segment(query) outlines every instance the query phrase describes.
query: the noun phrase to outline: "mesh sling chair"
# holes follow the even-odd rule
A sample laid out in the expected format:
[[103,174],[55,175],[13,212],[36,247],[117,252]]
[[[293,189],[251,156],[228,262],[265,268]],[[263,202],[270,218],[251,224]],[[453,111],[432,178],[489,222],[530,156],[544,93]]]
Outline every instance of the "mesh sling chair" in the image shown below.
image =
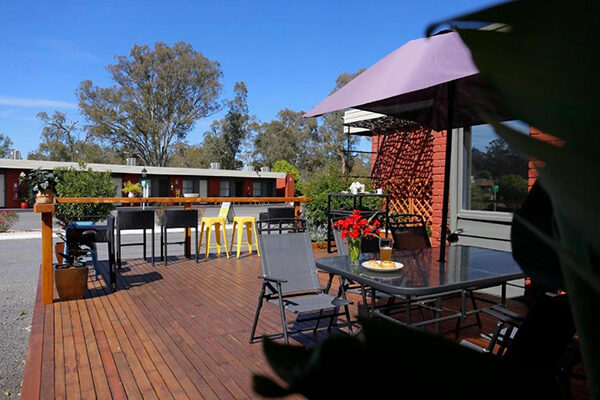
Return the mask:
[[174,210],[166,209],[161,218],[161,251],[160,255],[161,261],[164,259],[164,265],[167,265],[168,254],[167,247],[171,244],[185,244],[186,241],[168,242],[168,229],[173,228],[182,228],[186,229],[190,228],[194,228],[195,232],[195,237],[196,249],[195,253],[196,262],[198,262],[198,210],[194,209],[186,210]]
[[[313,312],[331,309],[332,313],[327,316],[332,319],[340,315],[345,315],[349,331],[352,333],[352,329],[348,305],[353,304],[345,299],[345,292],[340,298],[324,293],[320,287],[309,232],[302,233],[290,233],[279,235],[259,235],[259,242],[263,275],[259,276],[263,281],[259,297],[250,339],[251,344],[256,340],[256,331],[261,309],[265,300],[280,307],[284,342],[289,344],[289,334],[309,330],[317,330],[313,328],[300,328],[292,332],[288,330],[286,311],[297,314],[307,312]],[[318,320],[317,316],[295,320],[296,323]],[[335,311],[340,307],[344,307],[344,314]]]
[[[154,235],[155,224],[154,221],[155,215],[153,210],[118,210],[117,213],[116,229],[117,233],[116,237],[117,261],[119,269],[122,267],[121,248],[125,246],[143,246],[143,258],[146,259],[146,230],[151,230],[152,266],[155,262],[154,257],[155,252]],[[122,243],[121,238],[121,231],[126,230],[133,230],[136,229],[143,229],[143,242],[131,243]]]

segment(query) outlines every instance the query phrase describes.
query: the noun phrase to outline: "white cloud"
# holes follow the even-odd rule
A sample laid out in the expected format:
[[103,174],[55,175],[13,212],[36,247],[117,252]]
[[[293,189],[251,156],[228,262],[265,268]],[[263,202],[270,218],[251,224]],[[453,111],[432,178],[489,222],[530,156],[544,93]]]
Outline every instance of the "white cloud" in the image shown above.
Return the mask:
[[56,100],[46,99],[23,98],[4,96],[0,96],[0,105],[17,107],[36,108],[67,108],[71,109],[78,108],[76,104],[68,102]]

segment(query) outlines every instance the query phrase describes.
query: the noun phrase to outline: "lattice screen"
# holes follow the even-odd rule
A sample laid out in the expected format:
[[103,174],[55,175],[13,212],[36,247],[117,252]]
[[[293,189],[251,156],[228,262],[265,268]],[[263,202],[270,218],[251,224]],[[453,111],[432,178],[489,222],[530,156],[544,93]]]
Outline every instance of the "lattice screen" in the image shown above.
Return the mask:
[[387,189],[390,199],[390,212],[418,214],[422,215],[426,221],[431,222],[433,210],[432,199],[432,189],[433,183],[432,176],[433,138],[430,131],[420,127],[412,127],[401,130],[387,131],[379,137],[379,154],[374,162],[372,174],[375,186]]

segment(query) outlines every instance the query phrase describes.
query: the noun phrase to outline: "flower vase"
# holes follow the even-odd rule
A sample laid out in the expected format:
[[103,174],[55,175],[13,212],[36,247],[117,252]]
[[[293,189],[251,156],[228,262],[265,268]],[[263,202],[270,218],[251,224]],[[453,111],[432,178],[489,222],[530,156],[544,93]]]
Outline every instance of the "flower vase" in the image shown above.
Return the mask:
[[350,260],[352,263],[356,263],[359,261],[361,249],[361,242],[360,238],[356,238],[358,239],[350,239],[348,242],[349,256]]

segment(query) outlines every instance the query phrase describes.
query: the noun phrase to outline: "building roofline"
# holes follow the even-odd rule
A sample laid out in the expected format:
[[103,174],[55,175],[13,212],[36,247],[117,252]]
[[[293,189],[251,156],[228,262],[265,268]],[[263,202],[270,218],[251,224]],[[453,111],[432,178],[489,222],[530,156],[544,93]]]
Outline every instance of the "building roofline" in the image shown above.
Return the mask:
[[[114,164],[107,164],[89,163],[85,166],[97,171],[109,171],[113,173],[134,174],[141,174],[142,169],[146,169],[148,175],[169,175],[192,176],[206,176],[238,178],[285,178],[287,173],[281,172],[269,172],[215,169],[189,168],[167,167],[133,166]],[[79,163],[73,162],[45,161],[37,160],[28,160],[0,159],[0,168],[25,169],[31,169],[40,168],[49,170],[61,167],[78,167]]]

